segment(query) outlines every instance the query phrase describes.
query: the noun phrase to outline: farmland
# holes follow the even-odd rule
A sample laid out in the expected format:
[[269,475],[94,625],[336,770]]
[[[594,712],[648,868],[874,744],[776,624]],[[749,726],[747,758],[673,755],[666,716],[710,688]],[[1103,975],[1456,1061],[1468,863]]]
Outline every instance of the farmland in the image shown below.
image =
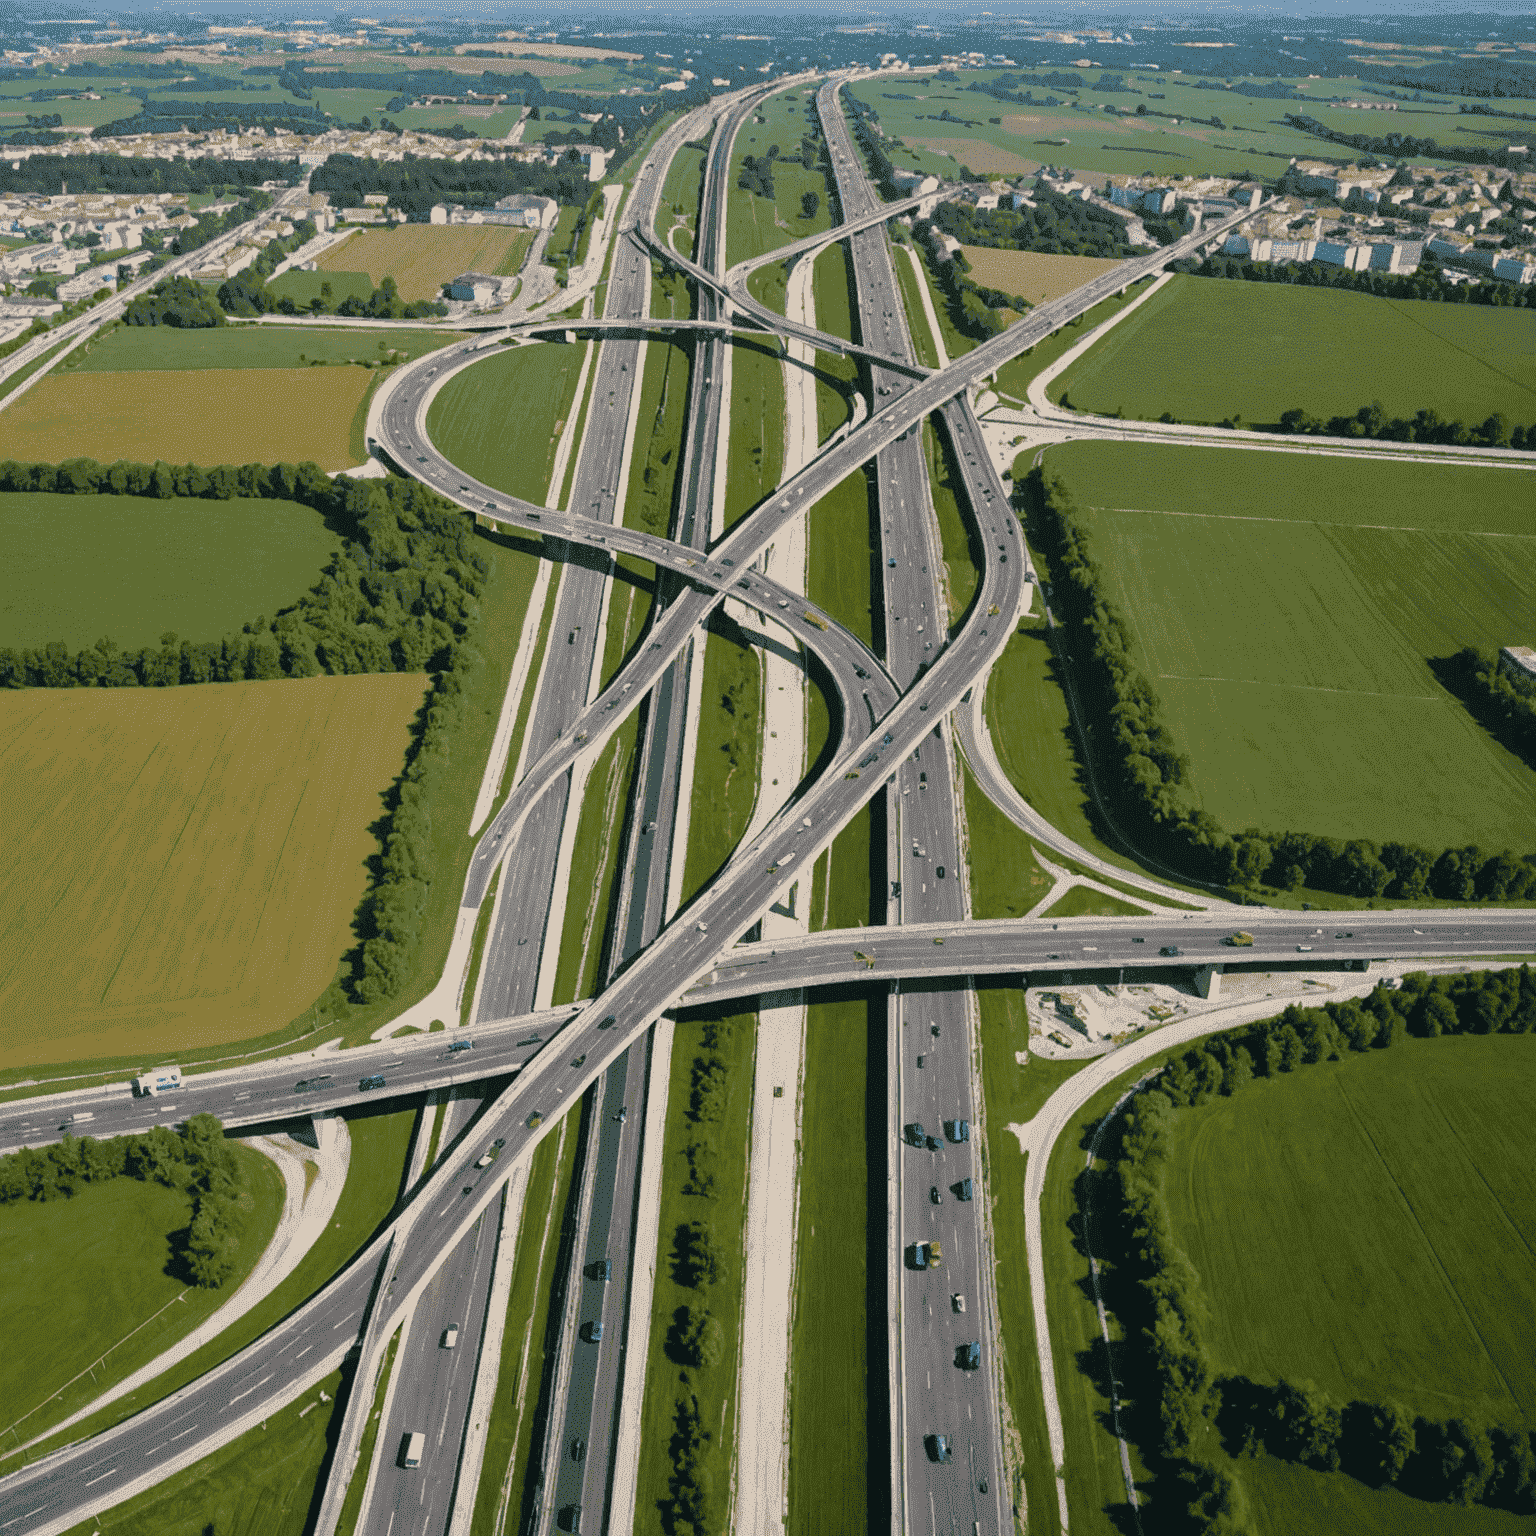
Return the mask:
[[286,1025],[328,985],[352,939],[352,918],[376,844],[369,829],[403,760],[408,723],[423,694],[421,675],[383,674],[135,690],[23,691],[0,697],[0,796],[8,806],[3,840],[9,895],[0,935],[0,1011],[28,1022],[0,1044],[0,1069],[248,1039]]
[[493,225],[446,226],[415,224],[392,228],[367,229],[328,249],[317,260],[317,270],[344,274],[365,273],[373,286],[378,286],[386,276],[394,278],[402,298],[408,301],[439,298],[443,285],[467,270],[496,275],[517,273],[534,239],[532,230]]
[[971,265],[973,279],[981,285],[1024,298],[1028,303],[1038,305],[1063,296],[1117,265],[1114,259],[966,246],[962,246],[963,253]]
[[260,369],[288,369],[351,363],[373,366],[413,359],[463,338],[459,333],[418,329],[366,329],[249,325],[202,328],[111,326],[60,364],[61,376],[75,371],[121,373],[148,371]]
[[154,643],[167,629],[192,640],[216,639],[261,614],[271,614],[296,600],[312,585],[342,541],[314,510],[290,502],[8,493],[0,497],[0,540],[4,541],[10,578],[0,599],[0,647],[34,647],[62,639],[73,652],[105,635],[129,650]]
[[21,461],[56,462],[83,455],[108,463],[119,459],[202,464],[314,461],[331,473],[356,464],[362,455],[354,450],[354,422],[360,424],[363,404],[376,373],[359,366],[331,368],[269,369],[239,368],[157,372],[154,378],[127,390],[120,375],[82,370],[72,376],[47,376],[4,411],[6,455]]
[[435,445],[459,467],[497,489],[543,506],[547,499],[560,435],[575,404],[576,385],[587,347],[546,344],[509,349],[449,379],[428,408],[427,429]]
[[1536,1174],[1524,1154],[1526,1110],[1536,1086],[1536,1051],[1520,1036],[1494,1035],[1408,1041],[1401,1047],[1277,1077],[1187,1114],[1173,1142],[1166,1181],[1173,1232],[1199,1274],[1210,1317],[1201,1329],[1216,1369],[1271,1383],[1281,1376],[1311,1380],[1336,1400],[1396,1401],[1433,1419],[1462,1414],[1490,1421],[1536,1423],[1536,1363],[1530,1321],[1536,1297]]
[[1536,311],[1394,299],[1333,290],[1176,276],[1052,383],[1049,397],[1087,411],[1154,420],[1165,411],[1182,421],[1215,423],[1238,414],[1247,425],[1275,425],[1284,411],[1297,406],[1317,415],[1351,414],[1375,398],[1390,418],[1434,408],[1443,418],[1478,423],[1497,411],[1513,424],[1536,423]]
[[[1283,101],[1201,88],[1195,79],[1131,69],[1110,71],[1124,81],[1122,89],[1099,89],[1104,72],[1094,67],[1075,71],[1077,86],[1035,80],[1030,69],[966,71],[965,84],[924,74],[860,81],[849,92],[879,113],[882,130],[905,141],[892,155],[898,165],[912,164],[952,178],[960,165],[977,174],[1028,175],[1044,164],[1070,164],[1076,174],[1275,175],[1291,156],[1317,156],[1321,141],[1284,122],[1285,111],[1305,112],[1337,130],[1363,132],[1360,116],[1329,99],[1360,91],[1360,81],[1343,78],[1292,78],[1289,83],[1304,100]],[[1452,102],[1426,103],[1412,131],[1448,145],[1467,144],[1470,127]],[[1034,95],[1037,105],[1002,99],[987,92],[1001,74],[1009,77],[1002,87]]]
[[1084,442],[1050,450],[1046,463],[1064,474],[1087,523],[1109,597],[1125,614],[1144,670],[1162,699],[1163,717],[1192,763],[1191,779],[1200,802],[1223,826],[1412,842],[1435,848],[1473,842],[1504,848],[1536,820],[1536,775],[1489,737],[1441,682],[1436,667],[1467,644],[1496,647],[1536,632],[1529,477],[1510,471]]

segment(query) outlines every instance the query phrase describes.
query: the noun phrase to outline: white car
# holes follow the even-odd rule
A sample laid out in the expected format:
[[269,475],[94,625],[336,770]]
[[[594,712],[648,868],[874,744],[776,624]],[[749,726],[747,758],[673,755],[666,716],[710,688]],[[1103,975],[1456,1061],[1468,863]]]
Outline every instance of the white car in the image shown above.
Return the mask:
[[456,1324],[447,1326],[442,1336],[441,1347],[445,1349],[452,1349],[456,1347],[459,1333],[459,1326]]
[[953,1293],[951,1298],[952,1308],[955,1313],[962,1314],[966,1312],[966,1300],[963,1293]]

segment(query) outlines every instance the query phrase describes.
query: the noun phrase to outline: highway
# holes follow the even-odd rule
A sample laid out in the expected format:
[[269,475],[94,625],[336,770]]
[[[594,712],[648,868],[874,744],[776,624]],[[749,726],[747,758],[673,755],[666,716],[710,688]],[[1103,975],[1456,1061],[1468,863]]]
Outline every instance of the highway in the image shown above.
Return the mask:
[[[967,986],[907,981],[892,988],[887,1005],[895,1124],[885,1126],[886,1158],[894,1160],[894,1252],[887,1255],[891,1318],[898,1345],[890,1454],[897,1529],[998,1536],[1007,1530],[998,1388],[987,1321],[994,1292],[982,1168],[970,1145],[940,1128],[982,1123],[973,1097],[974,1005]],[[920,425],[883,450],[876,459],[885,656],[898,685],[910,688],[946,637],[950,620],[941,544]],[[888,910],[898,924],[962,924],[970,915],[957,799],[946,723],[939,723],[886,789]],[[860,334],[867,344],[916,362],[907,316],[881,225],[871,215],[880,205],[851,143],[835,79],[822,84],[816,101],[844,217],[871,220],[848,239]],[[942,433],[963,467],[954,489],[968,530],[1006,497],[986,454],[976,455],[968,408],[952,402]],[[922,1123],[943,1148],[904,1146],[900,1126]],[[877,401],[905,383],[894,372],[876,366],[870,382]],[[918,1244],[938,1243],[943,1265],[919,1269],[909,1256]],[[931,1453],[933,1435],[944,1435],[951,1460],[940,1462]],[[985,1344],[974,1368],[963,1345]],[[1022,541],[1011,539],[1016,558],[1023,559]]]
[[[817,936],[746,958],[735,945],[872,797],[930,755],[935,729],[1000,654],[1024,595],[1025,561],[1013,518],[981,447],[964,392],[1003,362],[1108,294],[1183,253],[1177,246],[1128,262],[1028,318],[957,362],[890,395],[873,416],[766,500],[708,552],[612,528],[611,481],[578,465],[570,515],[532,507],[469,481],[431,449],[422,426],[428,395],[447,373],[443,354],[396,371],[383,414],[383,448],[394,461],[481,515],[597,549],[597,564],[563,580],[599,595],[609,553],[623,547],[683,576],[686,583],[641,650],[585,709],[593,642],[551,644],[538,706],[527,774],[480,839],[463,904],[477,908],[495,867],[558,835],[566,776],[656,685],[724,594],[733,591],[778,616],[823,663],[839,698],[839,733],[827,770],[731,860],[716,880],[571,1014],[553,1049],[506,1043],[491,1018],[528,1011],[536,965],[515,952],[543,941],[551,867],[508,862],[474,1036],[474,1075],[503,1072],[518,1069],[409,1201],[399,1220],[308,1304],[226,1364],[114,1429],[0,1480],[0,1527],[48,1536],[168,1475],[292,1399],[339,1364],[369,1316],[369,1335],[387,1334],[414,1303],[422,1317],[445,1317],[456,1275],[477,1295],[476,1230],[511,1168],[678,1001],[814,985],[823,974],[859,980],[1225,960],[1272,963],[1306,952],[1309,963],[1371,956],[1524,952],[1536,947],[1530,913],[1350,913],[1345,926],[1313,914],[1243,913],[1253,949],[1221,949],[1222,923],[1204,913],[1027,924],[967,924],[933,877],[940,922]],[[838,625],[748,568],[778,530],[859,465],[890,447],[936,410],[943,410],[959,473],[978,520],[979,580],[975,600],[952,635],[919,649],[928,666],[902,685]],[[384,1093],[450,1081],[468,1067],[437,1048],[392,1050]],[[962,1499],[954,1476],[967,1462],[908,1488],[927,1487],[935,1530],[983,1518],[987,1505]],[[904,1343],[909,1356],[941,1354],[956,1324],[932,1317],[935,1293],[928,1272],[904,1299],[931,1321]],[[274,1119],[331,1102],[330,1087],[296,1098],[290,1061],[265,1067]],[[454,1366],[434,1358],[410,1411],[454,1415]],[[595,408],[588,422],[594,467],[610,451],[627,415]],[[966,1068],[947,1057],[924,1088],[936,1111],[957,1099]],[[609,311],[650,274],[645,260],[627,269],[619,252],[609,290]],[[199,1090],[193,1085],[175,1099],[131,1106],[154,1120],[186,1114]],[[941,1194],[937,1229],[953,1243],[964,1219],[950,1196]],[[595,407],[633,381],[603,371],[604,347],[594,388]],[[892,606],[934,600],[906,578],[892,586]],[[57,1096],[8,1110],[46,1118],[60,1109]],[[936,861],[931,847],[908,866],[919,887]],[[481,1172],[473,1164],[495,1137],[504,1141],[498,1162]],[[890,668],[907,667],[920,653],[904,635]],[[927,1022],[915,1000],[904,1011],[906,1036]],[[453,349],[454,367],[474,361],[474,345]],[[437,1495],[418,1479],[418,1510]],[[932,1425],[966,1445],[967,1429]],[[377,1499],[396,1486],[381,1477]],[[903,1208],[913,1232],[921,1216]],[[449,1254],[449,1279],[435,1279]]]

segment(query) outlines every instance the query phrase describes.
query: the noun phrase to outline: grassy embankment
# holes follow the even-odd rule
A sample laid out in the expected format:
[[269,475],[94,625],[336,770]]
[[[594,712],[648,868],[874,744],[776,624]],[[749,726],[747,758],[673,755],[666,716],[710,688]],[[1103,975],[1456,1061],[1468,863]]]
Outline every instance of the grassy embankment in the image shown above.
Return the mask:
[[1020,987],[996,982],[977,987],[980,1028],[981,1068],[986,1117],[986,1185],[990,1192],[1001,1352],[1000,1371],[1007,1412],[1008,1460],[1015,1473],[1014,1494],[1022,1487],[1030,1532],[1056,1532],[1059,1528],[1054,1470],[1046,1431],[1025,1235],[1024,1184],[1027,1162],[1012,1128],[1026,1126],[1053,1092],[1084,1064],[1028,1057],[1028,1022]]
[[372,1406],[358,1448],[358,1455],[337,1522],[336,1536],[353,1536],[362,1508],[379,1433],[382,1426],[382,1411],[404,1328],[403,1324],[390,1339],[373,1388]]
[[[842,337],[853,337],[851,279],[846,245],[840,243],[819,254],[814,261],[812,284],[815,326],[822,331]],[[860,367],[852,358],[818,350],[815,355],[818,442],[823,442],[852,417],[853,394],[860,380]]]
[[1432,848],[1473,843],[1503,848],[1536,821],[1536,774],[1483,731],[1442,680],[1448,662],[1466,645],[1495,648],[1536,629],[1529,485],[1526,475],[1475,468],[1248,454],[1225,454],[1219,481],[1193,471],[1206,467],[1197,450],[1096,443],[1050,449],[1047,462],[1064,474],[1085,514],[1110,598],[1126,617],[1143,671],[1158,691],[1171,736],[1192,759],[1191,780],[1200,801],[1225,828],[1295,829],[1347,839],[1400,840]]
[[942,583],[948,610],[949,631],[953,634],[963,622],[970,608],[980,581],[980,550],[961,513],[956,488],[961,482],[948,440],[930,420],[924,424],[923,442],[929,483],[940,536],[940,553],[943,564]]
[[[35,1461],[59,1444],[89,1437],[127,1418],[198,1377],[238,1352],[313,1295],[351,1260],[386,1219],[400,1194],[416,1111],[409,1109],[375,1114],[348,1115],[352,1149],[347,1177],[333,1222],[284,1281],[246,1315],[197,1352],[154,1381],[129,1394],[61,1436],[55,1436],[27,1454],[26,1461]],[[9,1456],[0,1456],[0,1473],[21,1464]]]
[[174,1259],[173,1239],[189,1222],[193,1204],[185,1192],[126,1177],[79,1186],[72,1198],[0,1206],[0,1293],[9,1298],[0,1339],[0,1399],[5,1405],[0,1433],[11,1447],[33,1438],[86,1405],[196,1329],[235,1293],[270,1242],[283,1208],[286,1187],[275,1163],[250,1147],[232,1146],[246,1198],[236,1268],[222,1286],[211,1290],[188,1284]]
[[984,795],[962,759],[959,768],[967,833],[972,913],[978,919],[1018,918],[1030,911],[1052,887],[1051,877],[1039,866],[1029,837]]
[[[636,1524],[639,1529],[665,1528],[692,1512],[703,1529],[721,1529],[732,1483],[737,1428],[735,1416],[744,1259],[747,1172],[757,1015],[694,1014],[676,1024],[658,1220],[660,1243],[649,1336],[637,1482]],[[683,1232],[695,1228],[691,1243]]]
[[537,1476],[531,1461],[534,1416],[552,1345],[558,1341],[550,1335],[549,1307],[564,1214],[571,1195],[571,1181],[582,1108],[540,1143],[532,1159],[507,1310],[508,1319],[471,1528],[472,1536],[488,1536],[507,1529],[522,1529],[525,1501]]
[[[1489,1413],[1529,1424],[1532,1395],[1522,1299],[1536,1282],[1528,1245],[1519,1237],[1531,1210],[1531,1177],[1488,1126],[1515,1126],[1535,1068],[1527,1042],[1501,1035],[1417,1041],[1257,1082],[1231,1099],[1221,1098],[1181,1120],[1165,1184],[1178,1240],[1191,1257],[1209,1313],[1200,1328],[1218,1371],[1316,1381],[1339,1400],[1395,1398],[1432,1418]],[[1099,1330],[1078,1233],[1082,1149],[1093,1127],[1128,1084],[1129,1076],[1096,1096],[1057,1139],[1042,1206],[1052,1334],[1067,1444],[1067,1486],[1074,1527],[1110,1536],[1126,1505],[1102,1376]],[[1444,1536],[1529,1528],[1530,1521],[1498,1510],[1436,1504],[1268,1457],[1229,1459],[1217,1459],[1244,1487],[1255,1530],[1265,1536],[1348,1530],[1375,1536]],[[1370,1305],[1341,1306],[1339,1296],[1359,1292],[1361,1274],[1372,1276]],[[1152,1469],[1133,1441],[1132,1466],[1144,1495]],[[1131,1420],[1146,1422],[1130,1381]],[[1120,1320],[1110,1311],[1111,1336],[1122,1337]]]
[[1077,916],[1106,916],[1139,915],[1150,910],[1145,906],[1138,906],[1084,886],[1074,886],[1041,915],[1046,918],[1057,918]]
[[[1084,411],[1153,420],[1168,411],[1176,420],[1215,424],[1237,417],[1248,426],[1273,426],[1287,409],[1300,408],[1322,418],[1353,412],[1377,399],[1389,418],[1432,408],[1443,418],[1475,425],[1497,412],[1513,425],[1536,423],[1536,311],[1382,298],[1367,294],[1276,284],[1214,280],[1180,275],[1052,382],[1048,395]],[[1211,369],[1214,357],[1231,361],[1229,368]]]
[[1146,279],[1130,288],[1125,295],[1105,299],[1016,358],[1001,366],[995,376],[995,389],[1000,396],[1017,403],[1024,403],[1029,382],[1037,375],[1094,330],[1134,301],[1151,279]]
[[342,1372],[328,1377],[246,1434],[149,1490],[70,1529],[64,1536],[208,1536],[208,1532],[260,1532],[262,1536],[304,1536],[317,1509],[316,1488],[333,1451],[335,1403],[343,1388]]

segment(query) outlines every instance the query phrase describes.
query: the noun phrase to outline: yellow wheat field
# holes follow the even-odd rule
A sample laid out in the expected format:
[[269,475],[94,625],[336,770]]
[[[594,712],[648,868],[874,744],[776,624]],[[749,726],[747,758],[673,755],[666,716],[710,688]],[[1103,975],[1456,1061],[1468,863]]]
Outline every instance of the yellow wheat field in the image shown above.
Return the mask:
[[26,690],[0,696],[0,856],[7,876],[0,920],[0,1069],[143,1053],[146,1061],[192,1047],[246,1039],[283,1027],[323,992],[352,941],[351,920],[363,890],[383,795],[402,767],[410,718],[421,702],[426,680],[419,674],[382,674],[141,689]]
[[1071,292],[1104,271],[1119,264],[1113,259],[963,246],[963,251],[972,268],[971,276],[978,284],[1022,297],[1031,304],[1041,304]]
[[474,271],[493,275],[516,272],[532,240],[533,231],[499,226],[406,225],[394,228],[368,229],[353,235],[318,258],[317,266],[326,270],[366,272],[376,287],[386,275],[394,277],[401,297],[407,301],[439,298],[443,284],[464,272]]
[[120,459],[205,465],[313,461],[332,473],[359,462],[351,447],[352,425],[375,373],[357,365],[290,369],[247,369],[90,373],[46,377],[0,414],[0,437],[4,457],[33,462],[56,462],[85,455],[105,463]]

